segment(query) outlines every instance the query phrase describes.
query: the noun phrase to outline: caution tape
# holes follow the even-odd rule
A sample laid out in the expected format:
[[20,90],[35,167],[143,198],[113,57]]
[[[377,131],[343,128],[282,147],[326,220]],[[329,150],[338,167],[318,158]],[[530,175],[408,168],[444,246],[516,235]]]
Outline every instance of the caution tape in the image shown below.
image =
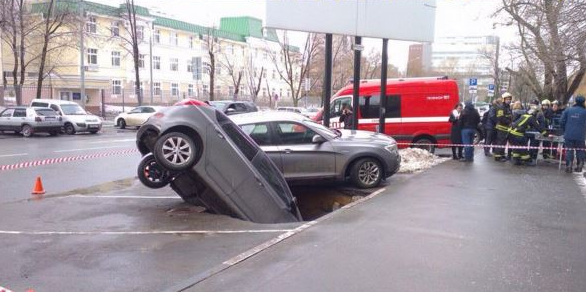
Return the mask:
[[[497,148],[520,149],[532,149],[555,150],[561,150],[559,149],[568,150],[586,150],[586,148],[576,148],[554,147],[532,146],[519,146],[507,144],[508,145],[496,145],[474,144],[445,144],[447,143],[442,144],[426,143],[412,143],[398,142],[397,145],[402,146],[430,146],[443,148],[444,147],[464,147],[487,148]],[[549,142],[552,143],[561,143],[559,142]]]
[[126,150],[121,150],[106,152],[75,156],[46,159],[34,161],[24,162],[14,164],[4,165],[0,165],[0,171],[8,170],[12,170],[25,168],[46,165],[56,164],[74,161],[78,161],[112,156],[134,153],[139,151],[136,149],[124,149]]

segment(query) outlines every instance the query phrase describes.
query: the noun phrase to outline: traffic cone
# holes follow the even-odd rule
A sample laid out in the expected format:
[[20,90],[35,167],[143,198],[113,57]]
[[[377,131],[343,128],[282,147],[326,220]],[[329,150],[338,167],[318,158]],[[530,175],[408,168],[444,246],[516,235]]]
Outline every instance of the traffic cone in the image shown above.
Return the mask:
[[45,194],[45,191],[42,184],[41,178],[39,175],[36,179],[36,180],[32,193],[34,195],[41,195]]

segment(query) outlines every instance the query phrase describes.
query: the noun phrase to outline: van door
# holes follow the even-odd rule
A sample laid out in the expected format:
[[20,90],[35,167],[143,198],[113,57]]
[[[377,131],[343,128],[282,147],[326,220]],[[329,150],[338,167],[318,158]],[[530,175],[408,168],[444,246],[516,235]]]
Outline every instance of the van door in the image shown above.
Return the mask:
[[405,130],[402,115],[401,109],[401,105],[402,95],[387,95],[387,99],[385,113],[385,134],[390,135],[398,139],[405,135]]
[[342,112],[343,106],[345,104],[352,104],[352,100],[350,96],[344,96],[336,99],[332,102],[331,101],[330,112],[330,127],[339,129],[343,127],[342,126],[339,120]]

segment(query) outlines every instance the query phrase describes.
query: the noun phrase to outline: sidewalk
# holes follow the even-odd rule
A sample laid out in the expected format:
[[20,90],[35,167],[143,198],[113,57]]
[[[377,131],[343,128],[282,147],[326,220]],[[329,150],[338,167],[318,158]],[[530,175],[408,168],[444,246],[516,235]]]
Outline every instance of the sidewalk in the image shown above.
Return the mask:
[[515,167],[508,163],[497,163],[478,154],[473,164],[450,161],[405,181],[391,184],[384,193],[350,209],[344,210],[232,267],[212,275],[186,291],[490,291],[586,291],[586,202],[572,176],[557,170],[557,164],[538,167]]

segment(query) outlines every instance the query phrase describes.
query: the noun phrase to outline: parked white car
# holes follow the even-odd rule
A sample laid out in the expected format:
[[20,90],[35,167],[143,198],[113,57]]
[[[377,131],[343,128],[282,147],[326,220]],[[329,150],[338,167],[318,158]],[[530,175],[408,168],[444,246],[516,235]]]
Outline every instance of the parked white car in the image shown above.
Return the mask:
[[100,131],[102,127],[102,119],[95,115],[86,112],[80,105],[75,102],[62,100],[46,99],[33,99],[31,103],[31,107],[35,107],[50,108],[57,112],[62,118],[64,123],[63,128],[65,133],[71,135],[77,132],[87,132],[94,134]]
[[43,132],[48,133],[53,136],[57,135],[61,130],[63,123],[62,118],[54,110],[46,108],[9,107],[4,110],[0,111],[0,133],[7,131],[12,131],[16,133],[20,133],[25,137],[29,137],[36,133]]
[[123,129],[127,127],[139,127],[149,118],[161,109],[163,107],[153,106],[140,106],[135,108],[128,112],[122,113],[115,117],[114,121],[117,126]]

